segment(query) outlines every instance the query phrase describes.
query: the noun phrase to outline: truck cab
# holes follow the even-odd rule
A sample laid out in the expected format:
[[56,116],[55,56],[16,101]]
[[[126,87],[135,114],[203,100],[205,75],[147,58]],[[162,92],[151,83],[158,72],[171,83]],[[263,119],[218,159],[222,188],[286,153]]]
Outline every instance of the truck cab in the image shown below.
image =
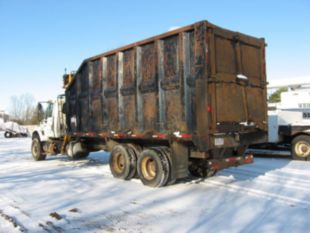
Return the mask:
[[65,95],[59,95],[56,100],[52,101],[39,102],[37,108],[38,116],[41,121],[39,125],[35,129],[32,134],[32,154],[35,160],[44,160],[47,154],[52,155],[57,154],[61,152],[61,144],[63,141],[66,131],[66,124],[65,115],[63,111],[65,102]]

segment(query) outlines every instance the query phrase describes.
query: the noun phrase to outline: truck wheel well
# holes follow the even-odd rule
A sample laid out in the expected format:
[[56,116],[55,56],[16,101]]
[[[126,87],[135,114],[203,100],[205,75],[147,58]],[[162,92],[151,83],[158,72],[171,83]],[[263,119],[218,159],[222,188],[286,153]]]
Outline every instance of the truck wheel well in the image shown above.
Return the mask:
[[291,136],[290,141],[291,143],[292,141],[292,140],[298,136],[305,135],[306,136],[310,136],[310,131],[309,133],[305,132],[302,132],[295,134]]
[[36,131],[34,131],[32,135],[32,139],[37,138],[40,140],[40,137],[38,132]]

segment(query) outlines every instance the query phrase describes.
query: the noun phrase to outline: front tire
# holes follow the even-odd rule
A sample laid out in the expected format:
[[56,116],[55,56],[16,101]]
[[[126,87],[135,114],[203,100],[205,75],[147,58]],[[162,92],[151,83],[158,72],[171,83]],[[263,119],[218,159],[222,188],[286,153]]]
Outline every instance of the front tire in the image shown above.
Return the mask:
[[46,154],[43,153],[42,146],[40,141],[39,138],[35,137],[34,139],[33,137],[31,149],[32,154],[32,158],[33,157],[35,161],[39,161],[47,159],[46,158]]
[[292,140],[292,149],[291,147],[292,158],[295,160],[310,160],[310,136],[306,135],[299,135]]
[[4,134],[4,137],[6,138],[10,138],[14,135],[10,132],[6,131]]

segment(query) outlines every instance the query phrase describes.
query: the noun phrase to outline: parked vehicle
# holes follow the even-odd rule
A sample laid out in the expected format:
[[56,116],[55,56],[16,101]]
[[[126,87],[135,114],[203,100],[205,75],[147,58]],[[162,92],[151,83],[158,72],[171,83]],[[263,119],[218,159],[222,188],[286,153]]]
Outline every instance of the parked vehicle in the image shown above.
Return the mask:
[[[268,143],[264,144],[250,146],[255,149],[270,149],[287,148],[291,150],[292,158],[298,160],[310,160],[310,83],[303,83],[301,84],[286,85],[289,91],[281,93],[281,102],[276,104],[270,104],[268,114],[269,121],[268,138]],[[283,86],[275,86],[278,87],[285,87]]]
[[[119,48],[84,60],[76,73],[64,76],[66,102],[64,106],[67,130],[58,137],[49,137],[50,142],[41,139],[40,133],[34,133],[32,154],[36,160],[45,159],[46,153],[63,151],[71,158],[86,157],[89,152],[102,149],[110,151],[110,168],[114,177],[126,180],[136,177],[140,178],[143,184],[154,187],[159,187],[174,183],[177,179],[187,177],[189,171],[193,176],[204,177],[213,175],[216,171],[231,166],[252,162],[254,156],[243,154],[249,144],[267,142],[267,118],[265,56],[265,40],[220,28],[206,21],[203,21]],[[59,117],[60,107],[53,111],[52,117]]]
[[4,131],[4,136],[5,138],[20,137],[27,137],[29,134],[28,129],[22,126],[17,123],[12,121],[4,122],[2,127],[5,132]]

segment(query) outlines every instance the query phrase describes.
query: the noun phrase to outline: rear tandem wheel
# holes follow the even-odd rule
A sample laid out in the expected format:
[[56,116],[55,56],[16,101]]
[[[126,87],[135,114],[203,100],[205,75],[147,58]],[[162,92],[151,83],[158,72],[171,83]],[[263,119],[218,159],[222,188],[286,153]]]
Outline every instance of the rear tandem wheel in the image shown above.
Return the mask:
[[137,158],[134,149],[130,146],[125,145],[117,144],[112,149],[109,161],[110,168],[112,175],[116,178],[117,178],[125,180],[129,180],[133,178],[136,174]]
[[168,160],[167,156],[159,151],[156,150],[151,148],[143,150],[138,160],[138,172],[140,179],[144,185],[146,185],[152,187],[160,187],[165,186],[169,182],[170,170],[169,160]]
[[133,178],[139,178],[143,184],[152,187],[160,187],[171,184],[175,183],[175,179],[171,177],[171,166],[169,160],[169,151],[166,151],[164,147],[156,147],[146,148],[141,152],[142,148],[140,146],[132,144],[118,144],[113,147],[111,153],[109,163],[111,172],[115,178],[119,178],[125,180],[129,180]]

